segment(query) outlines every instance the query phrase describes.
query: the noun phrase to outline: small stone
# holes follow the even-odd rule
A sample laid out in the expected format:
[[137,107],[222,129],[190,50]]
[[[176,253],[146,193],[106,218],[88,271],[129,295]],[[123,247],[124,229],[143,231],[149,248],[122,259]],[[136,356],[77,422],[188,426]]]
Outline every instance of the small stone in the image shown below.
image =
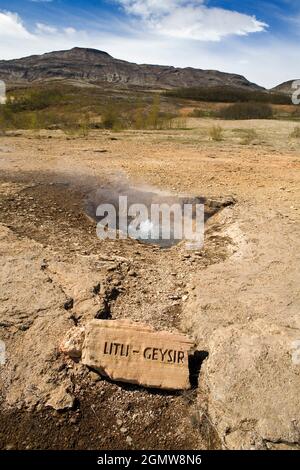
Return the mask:
[[116,419],[118,420],[116,421],[118,426],[121,427],[123,423],[124,422],[120,419]]
[[19,326],[19,330],[22,331],[27,331],[30,327],[31,326],[27,324],[23,324]]
[[98,310],[95,316],[96,319],[103,320],[108,320],[112,318],[110,310],[110,306],[109,306],[108,302],[104,301],[104,303],[101,309]]
[[123,427],[120,429],[121,433],[125,434],[127,432],[127,428],[125,427]]
[[70,423],[73,424],[77,424],[79,419],[79,418],[78,416],[74,416],[70,418]]
[[40,267],[42,269],[40,270],[44,270],[47,269],[48,265],[46,261],[47,260],[43,260]]
[[171,300],[180,300],[181,298],[181,296],[177,294],[173,294],[175,295],[170,295],[169,298]]
[[68,310],[72,309],[74,304],[74,300],[71,298],[69,298],[69,300],[68,298],[64,304],[64,309],[67,310]]
[[50,407],[58,411],[64,411],[62,410],[72,409],[74,406],[75,400],[74,396],[70,394],[64,385],[62,385],[55,389],[50,398],[46,404],[46,406]]
[[126,441],[130,446],[133,442],[133,439],[129,436],[126,437]]
[[75,358],[81,357],[81,354],[85,335],[85,331],[84,327],[72,327],[66,334],[60,345],[60,351],[69,356]]
[[96,284],[93,288],[93,293],[94,295],[98,295],[100,292],[101,286],[99,282],[98,284]]
[[137,273],[133,270],[130,270],[128,273],[129,276],[133,277],[137,277]]
[[118,266],[117,264],[114,264],[110,266],[107,268],[108,273],[109,272],[113,272],[113,271],[117,270]]
[[97,373],[93,371],[91,371],[89,375],[90,375],[91,380],[95,383],[96,383],[102,380],[101,376]]

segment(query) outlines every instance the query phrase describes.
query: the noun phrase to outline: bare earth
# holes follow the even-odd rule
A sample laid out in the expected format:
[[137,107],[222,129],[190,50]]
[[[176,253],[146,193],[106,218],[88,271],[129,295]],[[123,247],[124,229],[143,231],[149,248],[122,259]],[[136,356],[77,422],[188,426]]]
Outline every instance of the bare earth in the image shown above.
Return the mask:
[[[209,120],[189,119],[189,130],[110,132],[93,131],[88,138],[67,137],[59,131],[34,133],[23,132],[0,137],[0,250],[1,256],[0,289],[0,338],[6,345],[6,364],[0,366],[0,396],[1,402],[0,449],[69,449],[184,449],[217,448],[300,449],[300,371],[299,218],[300,142],[288,136],[296,125],[290,122],[260,121],[218,123],[225,129],[224,141],[210,142],[207,130],[213,123]],[[58,347],[65,332],[75,325],[82,325],[96,316],[108,316],[146,322],[157,328],[187,333],[196,341],[202,362],[199,378],[192,376],[193,388],[187,392],[166,393],[108,381],[62,355]],[[167,250],[129,240],[101,242],[96,236],[95,224],[85,213],[85,201],[97,187],[107,183],[116,186],[120,183],[200,196],[219,202],[219,210],[206,224],[205,248],[200,252],[188,254],[180,244]],[[70,409],[56,411],[49,405],[58,394]],[[243,145],[243,129],[256,129],[257,138]]]

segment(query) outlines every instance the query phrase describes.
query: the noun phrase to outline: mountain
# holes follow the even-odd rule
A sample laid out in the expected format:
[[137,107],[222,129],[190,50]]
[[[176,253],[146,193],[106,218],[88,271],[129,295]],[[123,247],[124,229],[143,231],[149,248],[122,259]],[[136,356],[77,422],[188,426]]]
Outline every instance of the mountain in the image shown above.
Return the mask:
[[194,87],[227,86],[250,90],[258,90],[262,88],[255,84],[250,82],[243,76],[211,70],[204,70],[192,68],[177,68],[169,66],[149,65],[140,65],[116,59],[105,52],[93,49],[75,47],[70,50],[53,52],[24,58],[5,61],[0,61],[0,79],[8,83],[23,84],[36,81],[53,79],[82,80],[92,83],[103,83],[123,87],[138,87],[160,89],[170,89],[178,87]]
[[298,80],[294,79],[296,80],[291,80],[278,85],[270,90],[270,91],[275,92],[282,93],[290,95],[292,95],[292,94],[295,90],[296,89],[292,88],[292,84],[296,81],[299,81],[300,84],[300,80]]

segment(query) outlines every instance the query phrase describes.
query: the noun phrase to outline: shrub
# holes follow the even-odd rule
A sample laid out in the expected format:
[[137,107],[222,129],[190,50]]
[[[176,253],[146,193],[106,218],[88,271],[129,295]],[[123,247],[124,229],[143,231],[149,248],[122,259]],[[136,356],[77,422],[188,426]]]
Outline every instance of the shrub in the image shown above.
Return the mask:
[[300,118],[300,110],[298,106],[292,113],[292,117],[297,119]]
[[144,111],[140,106],[135,110],[134,114],[133,123],[133,127],[138,130],[143,129],[145,126],[145,116]]
[[189,115],[189,117],[200,118],[208,118],[208,117],[212,118],[216,118],[217,116],[217,111],[213,109],[199,109],[195,108]]
[[87,137],[89,133],[90,127],[90,121],[89,116],[90,115],[86,114],[80,119],[79,124],[79,129],[78,131],[80,136],[85,137]]
[[186,125],[185,119],[182,119],[175,114],[161,112],[160,105],[160,96],[156,94],[151,104],[143,103],[139,102],[135,103],[129,102],[125,102],[121,105],[112,101],[108,103],[105,109],[102,113],[102,127],[113,130],[130,129],[135,129],[139,130],[144,129],[150,129],[155,130],[177,128],[184,128]]
[[293,131],[291,132],[290,137],[293,138],[300,138],[300,127],[298,126],[299,127],[295,127]]
[[189,117],[199,118],[206,117],[206,112],[204,110],[195,108],[189,115]]
[[199,87],[181,88],[165,91],[166,96],[177,98],[188,99],[207,102],[222,102],[226,103],[245,102],[257,102],[277,104],[290,104],[290,96],[280,93],[270,93],[263,90],[248,90],[240,88],[228,86],[215,86],[211,87]]
[[269,104],[263,103],[236,103],[224,108],[219,111],[219,117],[225,119],[241,120],[252,119],[269,119],[273,117],[273,112],[272,108]]
[[105,129],[114,129],[114,130],[118,129],[121,125],[121,116],[117,108],[113,103],[109,103],[108,105],[102,114],[102,124]]
[[214,141],[221,141],[223,138],[223,129],[219,126],[212,126],[209,130],[209,134],[210,138]]
[[17,129],[27,129],[36,130],[40,128],[38,116],[36,112],[30,112],[14,113],[9,106],[3,105],[0,109],[0,127],[2,130]]
[[238,131],[240,134],[241,140],[241,144],[244,145],[248,145],[255,140],[258,139],[258,135],[255,129],[239,129]]
[[1,105],[0,108],[0,129],[4,131],[13,127],[14,115],[12,111],[6,106],[8,105]]
[[48,108],[50,106],[60,104],[64,96],[62,90],[55,88],[51,89],[30,90],[25,93],[18,96],[13,100],[8,101],[7,105],[14,113],[24,111],[36,111]]
[[157,95],[153,98],[153,102],[148,115],[146,122],[146,128],[149,128],[156,129],[160,128],[160,97],[161,96]]
[[173,129],[186,129],[187,127],[187,121],[186,117],[182,116],[178,117],[175,118],[171,119],[170,120],[170,127]]

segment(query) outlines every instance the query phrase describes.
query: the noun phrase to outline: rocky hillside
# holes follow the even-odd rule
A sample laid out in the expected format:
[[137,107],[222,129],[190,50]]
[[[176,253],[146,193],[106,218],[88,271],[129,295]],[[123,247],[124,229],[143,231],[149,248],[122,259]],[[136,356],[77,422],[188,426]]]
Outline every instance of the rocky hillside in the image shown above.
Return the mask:
[[269,91],[283,93],[290,95],[296,90],[292,88],[292,86],[293,82],[297,80],[295,79],[296,80],[291,80],[278,85],[271,90]]
[[140,65],[116,59],[104,52],[98,50],[81,48],[74,48],[70,50],[47,53],[42,55],[36,55],[20,59],[5,61],[0,61],[0,78],[8,83],[20,83],[51,79],[62,79],[83,80],[95,83],[99,82],[128,87],[134,86],[159,89],[179,87],[210,86],[228,86],[252,90],[256,90],[262,88],[250,82],[243,76],[211,70],[205,70],[190,68],[177,68],[169,66],[147,65]]

